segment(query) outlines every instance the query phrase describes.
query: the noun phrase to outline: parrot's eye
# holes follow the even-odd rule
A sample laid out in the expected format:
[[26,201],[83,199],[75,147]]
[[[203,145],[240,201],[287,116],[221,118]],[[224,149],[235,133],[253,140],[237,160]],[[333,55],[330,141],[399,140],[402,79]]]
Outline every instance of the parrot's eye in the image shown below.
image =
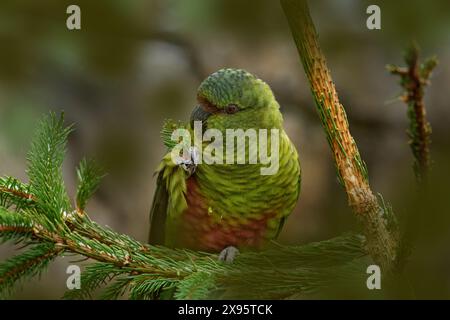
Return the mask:
[[239,109],[237,105],[233,104],[231,104],[225,107],[225,112],[228,114],[232,114],[236,113]]

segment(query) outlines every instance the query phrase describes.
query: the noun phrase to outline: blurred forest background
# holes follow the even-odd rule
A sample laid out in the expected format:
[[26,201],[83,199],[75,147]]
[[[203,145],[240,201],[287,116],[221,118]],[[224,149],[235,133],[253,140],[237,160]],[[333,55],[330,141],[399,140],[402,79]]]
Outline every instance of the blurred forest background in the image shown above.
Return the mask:
[[[283,243],[297,244],[329,238],[357,227],[346,202],[346,195],[337,181],[332,159],[287,22],[278,1],[200,0],[112,0],[106,1],[2,0],[0,5],[0,174],[25,178],[26,153],[38,120],[49,111],[65,111],[68,123],[74,123],[76,130],[70,137],[64,176],[72,194],[76,178],[74,168],[83,156],[96,158],[109,172],[88,208],[91,218],[143,241],[147,240],[149,210],[155,185],[154,171],[165,150],[158,134],[165,118],[187,120],[194,105],[197,86],[209,74],[223,67],[244,68],[265,80],[272,88],[282,108],[287,131],[299,150],[302,167],[302,191],[298,205],[278,239]],[[417,227],[416,247],[405,272],[411,281],[411,298],[450,298],[450,200],[448,184],[450,180],[450,109],[449,94],[450,72],[450,2],[446,0],[422,1],[399,1],[322,0],[310,1],[311,11],[342,102],[346,108],[352,133],[368,166],[373,190],[383,194],[403,222],[407,216]],[[432,149],[433,166],[428,194],[418,192],[412,169],[412,157],[405,132],[407,127],[406,106],[396,98],[402,93],[397,78],[385,70],[385,64],[404,65],[402,54],[411,40],[416,40],[422,49],[422,58],[436,54],[440,61],[425,96],[428,116],[433,128]],[[60,258],[42,278],[23,285],[14,297],[41,299],[60,298],[65,290],[66,268],[70,263],[70,258]],[[71,4],[80,5],[82,31],[69,31],[66,27],[66,7]],[[371,3],[381,6],[382,30],[366,29],[366,9]],[[13,254],[13,246],[1,245],[0,261]]]

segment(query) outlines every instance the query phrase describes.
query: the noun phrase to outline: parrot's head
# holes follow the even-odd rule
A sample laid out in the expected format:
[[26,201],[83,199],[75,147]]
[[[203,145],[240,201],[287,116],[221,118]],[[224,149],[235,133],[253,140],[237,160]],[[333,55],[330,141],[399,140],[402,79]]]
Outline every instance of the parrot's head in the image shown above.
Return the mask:
[[264,82],[248,72],[240,69],[222,69],[207,77],[200,85],[197,93],[198,105],[193,111],[191,115],[191,127],[195,121],[201,121],[203,126],[203,130],[212,128],[217,129],[224,133],[226,129],[269,129],[276,128],[281,129],[282,125],[282,117],[279,110],[279,106],[269,86]]

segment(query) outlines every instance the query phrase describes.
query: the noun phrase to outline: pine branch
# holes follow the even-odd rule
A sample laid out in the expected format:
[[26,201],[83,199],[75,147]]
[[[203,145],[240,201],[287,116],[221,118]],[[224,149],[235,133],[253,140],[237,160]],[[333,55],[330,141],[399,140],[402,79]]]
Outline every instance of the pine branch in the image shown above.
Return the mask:
[[[124,276],[124,277],[117,278],[113,283],[108,286],[102,294],[101,297],[102,300],[115,300],[119,298],[125,294],[132,280],[132,278],[128,276]],[[150,291],[148,294],[152,294]]]
[[425,87],[429,84],[429,80],[432,72],[438,63],[436,57],[429,58],[422,64],[419,63],[419,49],[416,44],[412,44],[405,53],[405,58],[406,68],[399,67],[392,65],[388,65],[387,68],[392,74],[400,76],[400,83],[405,92],[402,98],[408,107],[407,112],[409,123],[408,135],[410,139],[409,144],[415,160],[413,166],[416,179],[419,183],[425,180],[430,166],[430,162],[431,126],[426,117],[426,109],[424,101],[424,95]]
[[[134,277],[130,276],[122,280],[124,281],[129,280],[128,285],[132,280],[133,284],[130,290],[130,299],[136,300],[149,299],[153,299],[158,298],[161,294],[163,290],[169,291],[173,288],[176,288],[177,280],[175,279],[160,278],[150,275],[143,274]],[[177,289],[180,290],[180,285]],[[204,285],[200,287],[205,288]],[[184,280],[182,283],[187,282]],[[181,297],[175,297],[179,299]],[[196,275],[197,273],[193,273]]]
[[14,257],[13,257],[0,265],[0,296],[11,293],[17,282],[25,278],[31,278],[40,274],[55,257],[61,253],[61,248],[56,248],[53,244],[47,243],[37,245],[23,253]]
[[9,209],[14,207],[17,212],[24,206],[29,205],[34,202],[34,198],[29,189],[29,185],[27,185],[14,178],[10,177],[4,177],[0,179],[0,206]]
[[319,46],[317,33],[310,15],[307,0],[281,0],[281,4],[287,17],[305,72],[307,76],[320,118],[330,147],[334,157],[338,177],[347,194],[349,205],[362,226],[367,240],[367,250],[377,264],[387,271],[394,269],[396,263],[398,244],[397,228],[389,229],[388,225],[395,221],[394,216],[382,206],[370,188],[367,169],[349,129],[349,125],[344,107],[339,100],[338,95],[326,63],[326,59]]
[[180,137],[180,141],[175,141],[172,139],[172,135],[175,130],[184,128],[184,124],[180,122],[176,122],[172,120],[168,119],[170,120],[166,120],[161,131],[161,137],[165,146],[170,150],[174,148],[181,140],[181,138]]
[[76,290],[70,290],[65,292],[64,299],[92,299],[92,293],[102,286],[107,284],[110,281],[117,275],[121,274],[122,270],[113,265],[106,263],[98,262],[87,266],[85,270],[81,279],[80,289]]
[[69,212],[70,204],[65,188],[61,170],[65,153],[65,147],[68,134],[72,131],[71,127],[64,127],[64,118],[63,114],[59,119],[52,113],[42,120],[32,144],[28,156],[28,174],[30,181],[30,191],[36,198],[37,204],[45,213],[46,223],[49,223],[48,227],[55,226],[62,226],[62,212]]
[[95,192],[98,188],[101,181],[104,176],[104,172],[93,160],[89,160],[83,159],[80,163],[77,170],[78,186],[76,200],[77,207],[79,211],[83,211],[87,202]]
[[[240,255],[232,266],[219,262],[216,255],[177,249],[145,245],[136,246],[136,242],[123,235],[117,234],[109,230],[104,233],[110,235],[104,239],[111,243],[115,243],[114,239],[127,239],[121,244],[106,246],[95,239],[80,236],[77,231],[90,222],[87,216],[80,217],[76,215],[76,221],[71,221],[73,231],[62,236],[52,234],[40,228],[32,235],[47,245],[51,245],[67,253],[76,253],[100,261],[86,268],[81,277],[81,289],[68,292],[64,298],[91,298],[95,290],[114,279],[112,285],[106,287],[103,298],[117,298],[127,290],[131,291],[130,298],[151,298],[160,293],[162,289],[176,288],[175,298],[234,297],[273,297],[275,287],[277,297],[285,297],[298,292],[314,292],[333,283],[329,280],[339,277],[339,272],[332,272],[338,266],[344,267],[349,263],[365,256],[362,246],[364,238],[357,236],[346,236],[323,242],[293,247],[277,246],[261,253],[248,252]],[[293,282],[298,281],[296,286],[289,287],[281,280],[291,278]],[[258,288],[248,286],[250,280],[254,285],[264,277],[264,285],[259,284]],[[359,272],[364,275],[365,264],[361,264]],[[301,269],[291,268],[295,265],[303,265]],[[323,276],[327,276],[329,282],[323,281]],[[203,286],[199,285],[199,280],[203,279]]]
[[15,213],[12,213],[8,211],[3,207],[0,206],[0,243],[8,241],[13,239],[18,241],[31,238],[33,234],[33,225],[32,221],[29,217]]

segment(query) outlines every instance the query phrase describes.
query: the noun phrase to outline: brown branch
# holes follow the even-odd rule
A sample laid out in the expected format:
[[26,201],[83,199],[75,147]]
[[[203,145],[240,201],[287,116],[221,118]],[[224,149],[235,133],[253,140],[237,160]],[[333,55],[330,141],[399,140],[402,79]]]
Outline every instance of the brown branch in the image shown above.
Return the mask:
[[427,120],[426,115],[426,109],[424,101],[424,89],[429,83],[429,79],[433,70],[437,64],[437,60],[433,57],[428,59],[423,65],[419,64],[419,50],[417,46],[413,44],[407,51],[405,55],[405,60],[407,67],[399,67],[388,64],[387,68],[392,74],[399,75],[401,79],[401,85],[405,91],[403,98],[408,107],[409,128],[408,133],[410,139],[409,144],[415,160],[414,165],[414,171],[418,182],[426,180],[426,176],[430,166],[430,162],[431,126]]
[[338,176],[346,191],[349,204],[363,228],[367,241],[367,250],[374,260],[385,270],[391,270],[395,263],[398,243],[396,232],[389,229],[389,222],[386,218],[388,213],[380,204],[370,188],[367,170],[358,150],[357,146],[350,132],[346,114],[343,106],[340,102],[323,53],[320,48],[316,31],[309,13],[309,9],[306,0],[280,0],[287,18],[306,74],[309,81],[315,102],[331,149],[333,153]]
[[34,265],[38,264],[42,261],[46,260],[51,257],[55,257],[61,253],[62,249],[58,248],[51,250],[44,254],[39,256],[34,259],[27,260],[26,263],[17,266],[17,267],[10,270],[3,275],[3,277],[0,277],[0,284],[1,284],[9,278],[17,274],[19,274],[23,272]]
[[[110,241],[98,235],[91,229],[87,229],[86,224],[82,224],[82,227],[73,223],[71,232],[76,232],[81,235],[85,236],[89,239],[93,239],[109,246],[115,246],[128,253],[123,258],[100,251],[73,240],[66,237],[47,230],[41,226],[35,226],[32,231],[35,238],[54,243],[57,247],[69,252],[75,253],[95,260],[100,262],[104,262],[112,264],[120,268],[127,268],[131,271],[141,273],[163,274],[172,278],[182,278],[190,273],[187,272],[182,272],[164,269],[155,266],[151,264],[141,262],[132,259],[134,254],[148,254],[152,250],[148,247],[142,246],[139,250],[133,249],[117,241]],[[82,219],[89,219],[86,215]],[[176,259],[176,254],[173,255]],[[152,255],[156,257],[158,255]]]
[[19,226],[4,226],[0,225],[0,232],[17,232],[24,233],[33,232],[32,228],[23,227]]
[[0,187],[0,193],[4,193],[11,194],[18,197],[22,198],[25,200],[29,200],[36,201],[34,195],[20,191],[15,189],[4,187]]

